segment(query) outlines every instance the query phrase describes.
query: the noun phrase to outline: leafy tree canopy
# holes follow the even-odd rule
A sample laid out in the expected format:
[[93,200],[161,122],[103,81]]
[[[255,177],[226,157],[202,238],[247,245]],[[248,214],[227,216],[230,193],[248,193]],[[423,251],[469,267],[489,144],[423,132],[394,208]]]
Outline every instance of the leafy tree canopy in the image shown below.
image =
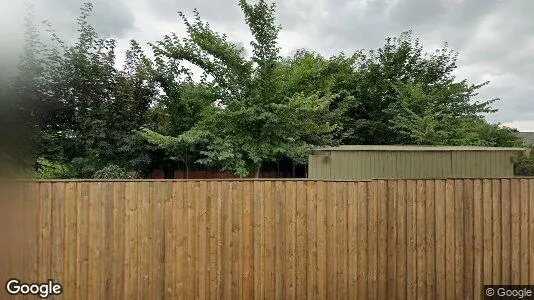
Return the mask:
[[[449,49],[446,45],[432,53],[425,52],[418,39],[414,39],[411,32],[406,32],[398,37],[386,39],[385,45],[360,56],[357,62],[357,68],[348,79],[343,81],[340,89],[352,97],[341,99],[336,105],[344,108],[340,124],[342,128],[338,136],[342,144],[416,144],[471,145],[493,144],[483,139],[487,137],[483,132],[487,130],[498,130],[496,126],[485,127],[484,115],[497,111],[490,106],[499,99],[477,101],[478,91],[489,83],[469,84],[466,79],[458,81],[454,75],[457,64],[457,53]],[[501,135],[507,133],[507,129],[502,129]],[[510,135],[505,139],[514,139]]]
[[146,70],[149,62],[136,42],[132,41],[126,57],[124,70],[115,69],[115,41],[111,39],[101,39],[87,20],[91,13],[93,5],[86,3],[81,9],[81,14],[78,20],[79,34],[77,41],[72,45],[65,43],[49,28],[51,41],[42,42],[36,27],[28,17],[26,50],[21,60],[19,75],[15,84],[18,95],[24,102],[27,115],[31,115],[35,132],[35,161],[38,169],[47,165],[39,165],[38,157],[64,165],[81,166],[68,176],[81,177],[90,177],[98,170],[109,164],[116,164],[129,170],[142,170],[150,161],[150,154],[148,146],[135,132],[145,122],[148,108],[156,92],[153,84]]
[[[181,13],[189,37],[181,39],[173,33],[154,45],[154,53],[180,61],[187,61],[196,65],[212,78],[217,100],[204,114],[202,119],[189,131],[176,139],[176,143],[188,140],[195,143],[207,140],[207,144],[198,162],[208,165],[215,166],[243,177],[254,171],[258,172],[264,162],[271,162],[287,156],[303,164],[307,158],[307,152],[311,145],[320,145],[332,142],[330,134],[334,128],[329,122],[325,122],[332,95],[328,93],[298,93],[284,86],[287,74],[276,72],[283,62],[279,55],[277,40],[279,28],[275,23],[273,4],[269,5],[266,1],[260,1],[256,4],[250,4],[243,0],[239,3],[254,39],[251,43],[253,53],[251,58],[244,58],[244,50],[228,40],[226,36],[213,31],[208,23],[202,21],[198,12],[194,12],[195,18],[193,22]],[[159,145],[164,146],[167,140],[159,138]],[[188,143],[182,143],[179,148],[190,147]]]
[[[194,9],[192,18],[179,14],[187,30],[185,36],[170,34],[150,45],[153,58],[148,57],[137,42],[131,41],[122,70],[116,67],[115,40],[101,38],[87,21],[92,11],[91,3],[84,4],[78,19],[79,37],[73,44],[62,41],[48,24],[48,40],[44,40],[30,13],[26,21],[26,47],[21,57],[18,75],[0,90],[0,99],[12,99],[0,102],[2,128],[17,128],[17,133],[9,136],[0,131],[0,155],[6,156],[6,145],[24,145],[25,151],[9,152],[38,170],[37,175],[42,178],[110,178],[144,176],[163,159],[169,158],[188,169],[199,164],[245,176],[256,174],[268,163],[289,159],[298,164],[306,164],[310,147],[341,144],[406,144],[441,145],[521,146],[516,130],[487,122],[485,116],[496,111],[492,106],[497,99],[479,99],[478,93],[488,82],[473,84],[454,76],[458,53],[445,46],[428,53],[410,31],[386,40],[383,46],[375,50],[325,57],[312,50],[301,49],[291,56],[281,58],[278,40],[279,27],[275,20],[275,6],[264,0],[252,4],[245,0],[238,1],[252,36],[251,55],[245,55],[245,49],[215,30]],[[185,67],[189,62],[201,69],[200,75]],[[526,159],[519,168],[523,174],[530,164]]]

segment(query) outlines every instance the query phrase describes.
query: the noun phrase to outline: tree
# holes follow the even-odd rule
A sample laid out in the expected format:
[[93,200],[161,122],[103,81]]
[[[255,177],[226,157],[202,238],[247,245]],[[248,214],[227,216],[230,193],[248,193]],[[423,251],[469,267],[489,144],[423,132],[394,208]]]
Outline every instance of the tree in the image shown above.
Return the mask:
[[335,94],[340,84],[349,78],[353,73],[355,64],[360,56],[359,52],[348,57],[343,53],[327,58],[310,50],[300,49],[293,56],[282,59],[276,66],[275,77],[277,80],[276,86],[280,93],[286,95],[293,95],[299,93],[312,94],[316,93],[322,96],[329,94]]
[[[341,98],[337,105],[345,108],[341,123],[342,129],[337,137],[345,144],[462,144],[461,137],[453,137],[451,130],[468,121],[479,122],[485,114],[494,112],[490,105],[498,99],[474,101],[479,89],[485,86],[487,82],[474,85],[468,84],[466,80],[457,81],[453,73],[457,66],[457,53],[449,49],[446,45],[432,53],[426,53],[417,39],[413,39],[411,32],[407,32],[396,38],[388,38],[384,46],[365,55],[361,55],[355,71],[349,79],[343,82],[341,90],[353,97]],[[461,133],[458,129],[455,133]]]
[[464,82],[440,86],[424,87],[421,83],[400,85],[396,89],[399,95],[399,100],[391,105],[389,111],[393,116],[391,123],[407,143],[427,145],[464,145],[487,146],[520,146],[520,141],[516,134],[506,128],[502,128],[497,125],[488,124],[484,119],[483,113],[493,112],[488,102],[478,103],[471,103],[470,100],[479,86],[468,86]]
[[[10,132],[2,135],[2,141],[7,145],[11,145],[17,152],[11,151],[9,156],[25,169],[35,168],[37,159],[44,140],[41,132],[47,128],[56,126],[61,121],[59,117],[54,118],[54,116],[61,116],[60,107],[60,102],[47,92],[49,87],[54,84],[53,79],[49,75],[47,68],[50,63],[53,54],[41,40],[39,31],[34,21],[33,6],[28,6],[28,13],[25,19],[24,47],[18,64],[17,73],[14,77],[4,78],[2,83],[2,114],[1,118],[3,123],[1,128]],[[9,138],[8,142],[5,138]]]
[[51,40],[45,44],[55,42],[55,46],[42,47],[34,28],[29,26],[31,38],[28,42],[28,54],[22,58],[21,74],[37,74],[25,81],[32,84],[20,84],[21,87],[32,87],[32,90],[23,90],[21,96],[25,101],[41,103],[53,108],[53,113],[39,119],[32,113],[34,121],[38,121],[39,144],[38,157],[62,165],[69,165],[69,172],[60,176],[84,178],[92,177],[96,171],[110,165],[116,165],[127,170],[141,171],[151,161],[149,145],[136,132],[146,121],[148,108],[156,92],[155,87],[147,71],[149,60],[145,57],[137,43],[132,41],[130,50],[126,54],[125,70],[115,69],[115,41],[111,39],[101,39],[87,20],[92,11],[92,5],[86,2],[81,9],[81,15],[78,19],[79,37],[73,46],[63,42],[50,28]]
[[150,70],[151,75],[161,92],[155,100],[154,106],[150,108],[148,121],[141,132],[142,136],[150,143],[166,151],[171,160],[184,166],[187,174],[192,164],[200,158],[200,150],[204,144],[202,140],[192,137],[175,138],[193,129],[217,99],[216,90],[204,75],[199,82],[193,82],[191,72],[182,66],[179,61],[165,57],[157,52],[155,61]]
[[[310,145],[319,145],[331,143],[332,126],[327,122],[323,122],[333,95],[327,94],[322,95],[300,93],[288,94],[280,87],[281,75],[276,71],[280,61],[277,39],[279,27],[275,25],[275,7],[262,0],[255,4],[249,4],[244,0],[240,0],[239,4],[244,14],[245,20],[254,38],[251,44],[253,50],[252,57],[248,59],[243,57],[244,49],[227,40],[226,35],[214,32],[207,23],[202,21],[198,12],[194,11],[195,19],[192,23],[181,13],[182,18],[187,28],[188,37],[181,39],[174,34],[153,45],[155,53],[179,61],[187,61],[199,66],[212,81],[217,97],[217,102],[206,108],[203,118],[190,130],[175,139],[163,139],[160,135],[161,146],[177,149],[187,145],[186,141],[193,143],[208,141],[205,149],[201,151],[202,157],[198,162],[232,172],[243,177],[254,171],[257,177],[263,163],[275,161],[283,157],[288,157],[300,163],[304,162]],[[173,141],[172,147],[164,141]]]

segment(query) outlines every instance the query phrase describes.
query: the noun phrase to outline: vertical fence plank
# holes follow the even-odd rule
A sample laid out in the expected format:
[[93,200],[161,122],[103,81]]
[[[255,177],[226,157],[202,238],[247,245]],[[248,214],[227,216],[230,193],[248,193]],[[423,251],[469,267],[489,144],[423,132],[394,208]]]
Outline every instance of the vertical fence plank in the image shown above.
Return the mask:
[[[186,276],[188,276],[187,265],[187,246],[188,232],[186,222],[187,210],[185,188],[185,184],[182,182],[175,182],[173,185],[173,196],[175,204],[175,214],[174,221],[176,228],[176,263],[174,267],[176,272],[175,291],[178,299],[186,299],[187,294],[186,293],[187,289]],[[221,257],[226,253],[221,252]]]
[[276,245],[275,249],[276,253],[275,264],[275,288],[276,290],[275,299],[283,299],[287,296],[286,291],[286,283],[290,281],[285,271],[287,266],[286,262],[287,244],[285,238],[287,234],[287,210],[292,208],[286,201],[284,192],[288,190],[286,187],[286,182],[276,181],[275,184],[275,206],[276,228]]
[[100,226],[100,233],[99,237],[100,241],[99,257],[99,281],[98,298],[105,298],[107,290],[107,278],[108,266],[109,255],[107,251],[107,242],[109,233],[107,232],[110,226],[109,227],[108,221],[109,217],[107,213],[108,209],[106,204],[107,196],[107,189],[106,191],[107,182],[102,182],[100,187],[101,191],[100,197],[98,200],[99,204],[98,209],[99,213],[99,217],[98,221]]
[[473,180],[468,179],[464,181],[463,188],[463,199],[462,204],[464,208],[463,227],[464,225],[464,268],[463,281],[464,297],[467,299],[473,299],[475,293],[481,293],[480,289],[476,290],[473,290],[473,284],[474,260],[473,256],[474,252],[474,218],[473,211],[474,213]]
[[253,239],[254,248],[253,252],[254,258],[254,270],[253,274],[254,282],[254,299],[264,299],[265,296],[263,288],[265,281],[264,273],[265,271],[263,250],[265,247],[264,241],[265,229],[264,219],[265,213],[264,204],[265,206],[264,189],[264,182],[258,181],[254,181],[253,186],[253,220],[254,224]]
[[483,252],[484,251],[483,244],[484,233],[483,228],[483,207],[482,180],[474,180],[473,186],[474,186],[473,196],[474,200],[473,199],[474,233],[474,263],[473,268],[474,272],[473,287],[475,299],[480,299],[482,295],[481,291],[483,286],[484,277]]
[[245,205],[244,197],[245,191],[245,182],[241,182],[238,187],[237,208],[238,218],[236,219],[237,223],[236,243],[237,263],[237,271],[238,275],[237,280],[237,294],[239,299],[243,299],[244,289],[244,274],[245,276],[244,267],[245,255],[243,251],[245,242],[243,238],[244,231]]
[[377,252],[377,295],[378,299],[383,299],[387,297],[387,287],[388,255],[387,249],[388,245],[387,241],[393,237],[388,236],[388,207],[393,204],[388,203],[388,189],[386,180],[379,180],[377,183]]
[[[165,267],[164,260],[165,262],[165,219],[164,208],[169,196],[166,182],[160,182],[158,188],[159,192],[156,199],[156,219],[155,240],[156,250],[155,255],[156,265],[154,269],[154,276],[158,279],[156,282],[154,299],[163,299],[165,292],[166,273],[164,269]],[[138,227],[142,220],[138,217]],[[140,186],[137,182],[136,186]]]
[[407,207],[406,188],[406,180],[398,180],[397,183],[396,197],[397,209],[397,213],[396,217],[397,221],[395,249],[396,259],[395,258],[396,273],[395,280],[397,281],[396,292],[396,296],[392,298],[403,300],[407,298],[407,288],[406,290],[407,279],[407,218],[406,220],[408,205]]
[[222,241],[223,245],[222,252],[222,278],[224,278],[223,291],[223,299],[232,299],[232,267],[233,263],[232,250],[232,204],[231,182],[225,182],[223,183],[224,194],[223,195],[224,202],[223,205],[223,228]]
[[335,255],[337,258],[337,264],[334,266],[337,276],[336,287],[335,285],[337,299],[345,299],[348,297],[347,293],[348,289],[347,282],[347,276],[348,272],[347,267],[347,252],[348,248],[347,241],[347,200],[347,182],[341,182],[336,184],[337,188],[336,193],[336,210],[335,214],[336,230],[336,238],[335,243],[337,247]]
[[222,254],[223,244],[223,214],[224,204],[223,193],[222,182],[218,181],[216,183],[216,201],[217,223],[217,240],[216,255],[217,253],[216,262],[217,269],[216,276],[216,282],[215,284],[217,292],[216,295],[216,299],[222,299],[223,285],[224,282],[222,269],[223,265],[222,261],[224,258]]
[[426,222],[426,259],[425,263],[426,267],[426,299],[436,299],[436,262],[435,247],[436,243],[435,222],[435,181],[431,180],[425,180],[425,193],[426,205],[425,209],[426,217],[425,224]]
[[[201,284],[205,275],[205,271],[202,264],[205,253],[205,249],[201,249],[201,243],[204,244],[205,238],[205,230],[201,226],[201,218],[202,210],[205,209],[203,196],[206,196],[201,191],[200,181],[195,180],[192,184],[192,195],[188,198],[192,201],[191,206],[191,224],[194,224],[193,231],[193,235],[194,239],[191,243],[191,251],[193,271],[192,278],[192,295],[200,297],[200,295],[204,296],[204,291],[200,292],[204,287],[203,283]],[[239,232],[237,230],[236,236]]]
[[195,220],[195,211],[196,207],[195,202],[195,181],[187,181],[184,188],[188,196],[184,196],[184,199],[186,207],[186,219],[187,221],[186,226],[187,230],[186,263],[187,267],[186,268],[187,272],[185,276],[186,288],[185,299],[195,297],[195,290],[197,275],[196,276],[197,270],[195,264],[197,257],[195,246],[195,244],[198,240],[197,226]]
[[[115,271],[113,275],[113,290],[111,298],[114,299],[124,299],[125,297],[124,291],[125,265],[125,251],[123,239],[125,232],[125,208],[123,199],[125,195],[125,183],[119,182],[114,184],[115,188],[113,194],[114,199],[113,204],[114,226],[113,224],[115,235],[113,241],[113,248],[115,259],[113,262],[113,268]],[[79,209],[82,203],[78,201],[77,209]],[[78,215],[78,220],[77,225],[80,224],[80,215]],[[81,280],[77,276],[77,281]],[[80,235],[78,235],[78,240],[80,239]]]
[[445,180],[436,180],[435,185],[435,220],[436,242],[436,299],[445,299],[446,291],[446,261],[446,191]]
[[501,263],[502,269],[502,284],[505,285],[512,284],[511,277],[511,250],[513,249],[511,244],[512,242],[511,236],[512,232],[511,227],[511,203],[510,179],[504,179],[501,181],[502,205],[502,222],[501,226],[502,242],[502,259]]
[[416,279],[417,283],[417,298],[422,298],[426,297],[426,266],[426,232],[428,228],[425,223],[426,216],[425,181],[423,180],[417,180],[416,211],[416,249],[417,253],[416,258],[416,271],[417,275]]
[[397,181],[389,180],[387,182],[387,198],[385,199],[387,202],[387,274],[386,297],[389,299],[395,299],[397,286],[396,282],[398,275],[396,271],[397,262],[396,258],[397,246],[397,228],[398,224],[397,211]]
[[328,278],[327,267],[328,262],[327,261],[327,235],[332,233],[327,231],[327,205],[328,207],[327,198],[327,188],[325,182],[317,182],[317,229],[318,233],[317,240],[317,276],[318,280],[317,299],[325,299],[327,296],[327,282]]
[[[172,266],[173,262],[173,257],[171,257],[172,249],[171,243],[172,239],[171,213],[169,212],[172,208],[172,187],[170,182],[162,182],[161,185],[162,193],[160,201],[160,232],[159,234],[160,260],[159,264],[161,277],[159,296],[162,300],[171,297],[173,291],[171,286],[172,284],[173,270],[168,266]],[[141,194],[139,190],[137,194]],[[140,223],[137,227],[141,227]],[[140,208],[137,209],[140,213]]]
[[501,282],[502,269],[501,268],[502,252],[501,243],[502,239],[501,232],[502,208],[501,197],[500,184],[500,180],[494,179],[492,182],[492,196],[493,208],[492,212],[493,220],[493,245],[492,249],[493,253],[493,259],[492,263],[493,275],[492,282],[496,284]]
[[[77,212],[77,219],[80,220],[77,227],[78,237],[77,249],[78,257],[80,262],[77,271],[77,299],[88,299],[88,258],[89,247],[88,241],[89,233],[89,200],[90,188],[87,182],[82,183],[77,196],[79,202]],[[125,291],[125,286],[124,279],[123,277],[121,287],[123,287],[123,291]],[[125,196],[119,200],[120,201],[125,201]]]
[[[368,298],[368,288],[367,284],[368,280],[368,212],[368,182],[358,182],[358,192],[356,200],[357,202],[357,229],[359,233],[358,238],[358,263],[357,261],[358,269],[358,276],[357,280],[358,284],[357,290],[358,294],[357,299],[364,299]],[[319,273],[317,278],[321,279],[322,278]]]
[[450,180],[446,180],[445,203],[445,246],[446,268],[445,277],[446,294],[445,292],[446,299],[455,299],[455,251],[455,229],[454,218],[455,214],[454,209],[455,199],[454,180]]
[[493,219],[492,212],[491,181],[486,179],[487,180],[483,180],[483,199],[482,203],[483,209],[483,250],[484,255],[483,258],[483,271],[484,273],[483,284],[486,285],[492,284],[492,254],[492,234],[493,236],[492,227]]
[[65,243],[64,220],[65,186],[65,182],[58,182],[51,185],[51,189],[52,193],[51,198],[51,228],[50,241],[51,245],[50,270],[50,278],[51,278],[60,282],[64,282],[65,277],[63,276],[64,250],[63,246]]
[[[137,210],[138,206],[137,199],[137,191],[138,185],[134,182],[127,182],[125,189],[125,208],[126,212],[125,227],[125,237],[126,243],[125,248],[126,254],[125,258],[126,262],[126,272],[125,296],[129,299],[135,299],[137,294],[138,260],[137,250],[139,246],[137,239],[137,231],[138,217]],[[154,293],[150,295],[153,297]]]
[[[464,265],[465,261],[464,256],[465,256],[464,249],[464,237],[466,228],[464,226],[464,205],[463,180],[455,180],[454,183],[455,188],[454,197],[454,226],[455,230],[454,235],[454,245],[455,257],[454,261],[455,269],[454,273],[455,281],[455,291],[456,299],[460,299],[465,297],[464,290],[465,279],[464,276]],[[490,227],[491,229],[491,222]]]
[[[101,200],[101,184],[99,181],[98,183],[92,184],[90,188],[89,205],[89,221],[88,225],[89,229],[88,242],[88,247],[91,251],[88,251],[89,258],[88,259],[88,298],[93,299],[100,297],[99,289],[100,285],[101,251],[101,239],[100,235],[102,230],[101,225]],[[136,262],[133,262],[129,265],[132,269],[136,267]],[[128,225],[130,228],[135,227],[135,222]],[[131,250],[134,251],[135,247],[132,243]],[[129,286],[135,287],[135,283]]]
[[326,211],[327,227],[327,236],[326,234],[327,242],[326,247],[327,259],[327,297],[330,299],[337,299],[336,294],[336,288],[338,276],[337,271],[337,248],[336,239],[337,235],[336,224],[336,207],[337,203],[336,198],[336,185],[327,182],[327,188],[328,194]]
[[512,179],[511,182],[511,236],[511,283],[516,285],[520,284],[520,240],[521,236],[520,227],[520,210],[521,206],[520,191],[520,183],[518,179]]
[[283,283],[285,286],[285,295],[284,299],[295,299],[296,295],[295,290],[296,266],[296,223],[296,187],[294,181],[285,182],[285,213],[284,217],[286,226],[285,235],[283,239],[285,242],[285,251],[284,255],[285,263],[285,279]]
[[377,298],[378,292],[377,287],[378,251],[378,190],[377,192],[378,185],[376,181],[374,181],[369,183],[368,199],[369,203],[368,210],[368,258],[369,263],[368,268],[368,293],[369,298]]
[[38,278],[39,282],[44,282],[51,277],[50,267],[51,249],[51,215],[51,202],[52,194],[51,192],[52,184],[48,182],[44,182],[40,184],[40,197],[39,201],[40,205],[39,213],[40,234],[39,241],[39,257],[38,261],[39,267],[39,273]]
[[309,200],[307,196],[307,183],[302,181],[297,182],[296,199],[296,265],[295,298],[300,298],[307,294],[307,274],[309,273],[307,261],[307,253],[309,250],[307,247],[307,206]]
[[198,291],[195,291],[195,295],[202,299],[207,299],[208,295],[206,293],[209,286],[207,284],[207,265],[208,267],[207,258],[208,253],[207,250],[208,241],[207,224],[207,185],[206,181],[195,182],[195,202],[198,208],[195,216],[195,220],[198,225],[198,235],[196,236],[198,241],[196,245],[197,249],[195,252],[198,257],[196,260],[196,266],[198,277]]
[[416,299],[417,283],[416,279],[417,277],[417,269],[416,260],[417,256],[416,241],[416,183],[413,179],[406,182],[407,202],[407,248],[406,252],[407,268],[407,299]]
[[254,198],[253,191],[253,183],[249,181],[244,183],[244,193],[243,198],[244,202],[243,215],[243,256],[244,263],[243,264],[243,295],[242,299],[254,299],[254,232],[254,212],[253,202]]
[[[176,280],[175,272],[176,268],[175,269],[177,255],[176,254],[176,245],[177,241],[176,232],[176,225],[173,219],[176,211],[175,202],[175,194],[174,187],[172,182],[166,182],[165,185],[167,192],[167,197],[164,204],[164,227],[165,232],[164,241],[165,246],[164,255],[165,260],[163,266],[165,270],[165,284],[164,299],[174,299],[178,298],[175,292],[174,284]],[[139,226],[143,226],[140,223]]]
[[102,208],[103,212],[102,213],[104,217],[103,221],[104,231],[104,238],[103,259],[104,267],[102,270],[103,282],[104,286],[103,293],[103,297],[110,297],[113,293],[114,286],[113,285],[113,274],[117,271],[113,262],[117,259],[114,252],[114,246],[113,244],[116,236],[114,224],[114,189],[115,185],[111,182],[105,182],[103,185]]
[[521,179],[520,182],[520,224],[520,243],[519,247],[520,251],[520,285],[528,285],[530,281],[529,280],[529,252],[534,250],[532,249],[529,250],[529,226],[528,222],[529,208],[529,203],[528,199],[529,195],[528,181],[525,179]]
[[264,294],[272,298],[276,293],[275,270],[275,264],[276,232],[277,219],[275,216],[275,212],[276,201],[274,196],[275,194],[275,185],[273,181],[266,182],[264,187],[265,195],[265,212],[264,225],[265,231],[264,242],[265,246],[263,260],[264,258],[265,272],[265,283]]
[[137,271],[138,289],[138,294],[141,297],[149,297],[155,299],[159,299],[160,295],[158,287],[157,277],[161,275],[159,268],[159,242],[158,233],[160,230],[160,216],[158,216],[158,206],[161,205],[162,189],[163,189],[162,182],[150,182],[145,185],[137,183],[137,205],[136,214],[138,223],[137,226],[137,238],[138,248],[136,257],[139,264]]
[[[306,183],[307,196],[306,194],[307,202],[307,231],[308,229],[307,238],[307,299],[316,299],[318,287],[317,264],[318,229],[317,222],[317,183],[313,181]],[[357,242],[353,242],[352,246],[356,246]],[[353,271],[357,271],[355,267]]]
[[150,298],[156,297],[156,291],[154,279],[155,271],[156,266],[157,268],[157,254],[156,250],[157,244],[155,230],[157,219],[155,212],[159,194],[159,184],[156,184],[156,182],[150,182],[148,186],[148,197],[147,214],[145,220],[144,220],[148,225],[146,229],[146,252],[145,252],[147,256],[146,261],[146,283],[147,293]]
[[[348,286],[348,299],[357,299],[358,291],[358,267],[359,269],[358,260],[358,240],[359,236],[358,229],[358,187],[356,182],[350,182],[348,185],[348,201],[347,205],[348,215],[348,254],[348,279],[349,277]],[[309,252],[313,251],[308,247]],[[309,239],[314,237],[308,236]],[[307,290],[311,290],[309,286]],[[309,294],[308,298],[311,298]]]
[[209,288],[209,299],[219,299],[219,290],[220,286],[219,281],[219,275],[220,269],[219,262],[220,248],[219,250],[220,218],[221,208],[219,205],[219,200],[218,193],[220,189],[218,187],[218,182],[214,181],[208,182],[209,188],[209,201],[208,205],[209,209],[209,247],[208,251],[209,261],[209,276],[208,280]]

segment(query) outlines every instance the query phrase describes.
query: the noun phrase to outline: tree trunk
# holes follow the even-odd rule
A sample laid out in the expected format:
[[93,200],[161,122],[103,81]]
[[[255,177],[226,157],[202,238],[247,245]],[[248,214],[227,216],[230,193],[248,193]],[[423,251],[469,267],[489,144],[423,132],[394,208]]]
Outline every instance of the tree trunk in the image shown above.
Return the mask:
[[259,178],[261,167],[261,165],[259,165],[258,167],[257,165],[255,176],[255,178]]

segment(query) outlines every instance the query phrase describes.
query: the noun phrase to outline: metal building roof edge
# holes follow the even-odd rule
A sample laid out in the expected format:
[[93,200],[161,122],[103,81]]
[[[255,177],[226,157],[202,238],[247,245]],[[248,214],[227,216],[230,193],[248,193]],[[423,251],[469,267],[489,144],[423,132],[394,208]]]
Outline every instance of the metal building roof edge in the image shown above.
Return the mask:
[[488,147],[466,146],[426,146],[404,145],[341,145],[343,146],[331,147],[318,147],[311,149],[317,151],[511,151],[526,152],[530,150],[527,148],[499,147]]

